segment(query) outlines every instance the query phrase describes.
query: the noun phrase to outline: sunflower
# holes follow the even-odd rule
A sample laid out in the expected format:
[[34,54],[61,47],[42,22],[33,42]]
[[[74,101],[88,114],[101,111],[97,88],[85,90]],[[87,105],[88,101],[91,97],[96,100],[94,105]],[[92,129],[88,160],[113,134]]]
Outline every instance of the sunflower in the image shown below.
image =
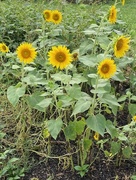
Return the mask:
[[118,37],[114,45],[114,55],[118,58],[123,57],[128,50],[129,50],[130,46],[129,47],[130,39],[129,37],[121,36],[119,37]]
[[43,16],[46,21],[48,22],[52,21],[52,11],[50,10],[44,10],[43,12]]
[[59,46],[55,47],[57,46],[52,47],[52,51],[51,49],[48,53],[50,64],[52,64],[53,66],[57,66],[56,67],[61,69],[61,70],[65,68],[71,63],[72,59],[71,55],[68,49],[66,48],[68,47],[62,46],[61,45]]
[[95,132],[94,137],[94,138],[97,142],[99,139],[99,133],[97,132]]
[[116,65],[114,64],[114,60],[109,59],[105,59],[101,62],[100,63],[98,66],[98,70],[97,68],[98,74],[99,74],[101,78],[108,79],[110,78],[115,74],[116,70]]
[[28,64],[32,62],[33,62],[36,57],[37,53],[35,49],[32,45],[32,44],[24,42],[25,43],[20,44],[20,46],[18,46],[17,51],[17,55],[21,62],[26,63],[24,64]]
[[5,43],[0,43],[0,52],[5,53],[9,52],[9,48],[7,47]]
[[52,20],[55,24],[59,24],[62,20],[62,16],[61,12],[57,11],[59,10],[56,10],[52,11]]
[[112,25],[113,24],[116,22],[117,15],[117,11],[115,6],[114,5],[110,8],[109,15],[109,21]]
[[75,52],[73,53],[72,54],[72,60],[74,61],[78,60],[78,54],[79,53]]
[[121,0],[123,6],[125,4],[125,0]]

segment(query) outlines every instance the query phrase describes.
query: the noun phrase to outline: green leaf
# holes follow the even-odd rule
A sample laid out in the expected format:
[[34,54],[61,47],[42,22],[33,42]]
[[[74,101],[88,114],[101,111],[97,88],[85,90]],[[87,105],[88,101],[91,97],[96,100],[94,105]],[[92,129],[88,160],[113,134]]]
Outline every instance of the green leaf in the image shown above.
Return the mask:
[[110,42],[108,36],[103,35],[101,36],[97,36],[96,40],[97,40],[99,44],[102,49],[106,50]]
[[134,101],[136,101],[136,96],[133,95],[130,99]]
[[112,78],[113,80],[121,82],[125,81],[125,77],[123,75],[122,71],[118,71],[120,72],[116,72],[115,74]]
[[127,95],[122,95],[122,96],[118,98],[118,102],[121,102],[126,100],[127,99]]
[[95,67],[97,65],[96,56],[95,57],[90,55],[83,55],[85,56],[81,56],[79,59],[79,61],[83,63],[85,65],[91,67]]
[[93,93],[97,93],[102,94],[107,93],[111,91],[111,85],[109,81],[104,79],[99,79],[98,81],[97,90],[95,90],[96,86],[96,78],[93,78],[91,81],[91,83],[94,88],[94,89],[90,91]]
[[111,147],[110,152],[114,155],[120,152],[121,144],[118,142],[111,142]]
[[72,116],[77,114],[80,113],[81,113],[89,109],[91,104],[91,100],[89,99],[84,98],[80,98],[75,105],[75,106],[73,110]]
[[116,128],[110,120],[107,120],[106,123],[106,128],[107,132],[111,135],[112,138],[117,137],[118,133]]
[[83,142],[85,151],[88,151],[89,150],[91,145],[92,145],[92,140],[85,138],[84,138]]
[[107,103],[110,107],[110,105],[119,106],[121,105],[117,102],[117,101],[116,97],[113,95],[108,94],[104,94],[101,99],[102,102]]
[[45,108],[49,106],[51,104],[52,98],[47,98],[43,100],[36,105],[39,106],[42,108]]
[[31,95],[27,97],[28,104],[33,108],[43,112],[45,112],[45,108],[40,106],[41,105],[37,105],[44,100],[46,99],[42,96],[42,93],[38,92],[36,92]]
[[39,75],[36,75],[38,76],[31,74],[29,74],[21,80],[24,80],[22,81],[28,84],[29,85],[39,85],[37,84],[42,85],[43,85],[47,84],[47,80]]
[[86,82],[88,80],[80,74],[74,74],[70,82],[68,83],[73,84],[80,84],[82,82]]
[[103,136],[104,134],[104,133],[106,126],[106,121],[105,117],[101,114],[97,114],[97,115],[90,116],[86,121],[87,122],[87,126],[94,131],[97,132]]
[[15,86],[10,86],[7,90],[7,97],[10,103],[15,107],[18,102],[20,97],[21,97],[25,94],[26,86],[18,84]]
[[120,132],[118,136],[118,139],[122,141],[127,141],[128,139],[126,135],[124,134],[126,133]]
[[61,72],[57,73],[50,76],[56,81],[60,81],[65,84],[69,83],[71,79],[71,75],[68,75]]
[[112,111],[115,116],[117,114],[117,110],[120,105],[117,101],[116,97],[113,95],[108,94],[104,94],[102,95],[104,96],[100,97],[100,101],[103,103],[104,103],[108,104]]
[[78,121],[73,121],[75,122],[75,126],[77,135],[81,135],[83,133],[85,125],[86,125],[86,122],[84,120],[80,120]]
[[53,119],[48,121],[47,124],[47,128],[53,138],[56,140],[57,137],[61,130],[63,123],[61,119],[59,118],[55,120]]
[[[81,44],[79,48],[79,54],[82,55],[86,54],[88,51],[92,49],[93,45],[93,43],[90,43],[90,40],[86,40],[82,43]],[[80,59],[79,58],[79,60],[80,60]]]
[[130,146],[126,147],[125,147],[122,152],[124,157],[129,159],[130,158],[132,154],[132,150]]
[[68,140],[70,139],[71,140],[75,140],[77,135],[76,134],[76,129],[74,124],[76,123],[74,122],[72,122],[70,121],[68,126],[66,128],[65,126],[64,133],[67,141]]
[[66,89],[69,96],[74,99],[79,99],[81,96],[81,86],[80,86],[76,84],[72,85],[74,86],[68,87],[68,89]]
[[136,180],[136,175],[132,175],[131,178],[131,180]]
[[7,134],[1,131],[0,132],[0,139],[1,139]]
[[73,99],[69,96],[65,94],[66,95],[59,96],[59,102],[63,103],[62,104],[62,107],[66,107],[72,105],[73,101],[72,102]]
[[128,103],[129,114],[130,112],[131,116],[134,116],[136,113],[136,104],[131,104],[133,103],[129,104]]

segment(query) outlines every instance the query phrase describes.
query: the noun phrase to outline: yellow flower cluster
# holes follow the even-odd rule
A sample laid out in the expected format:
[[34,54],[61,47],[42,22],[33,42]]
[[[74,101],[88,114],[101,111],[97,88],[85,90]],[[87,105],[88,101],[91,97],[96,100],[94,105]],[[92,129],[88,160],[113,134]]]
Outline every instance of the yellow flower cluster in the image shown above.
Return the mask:
[[[129,49],[130,47],[129,42],[130,44],[130,38],[123,35],[122,35],[118,37],[117,37],[113,44],[113,47],[114,55],[116,58],[120,58],[124,56]],[[97,72],[100,76],[101,78],[108,79],[110,78],[115,74],[116,70],[116,66],[114,62],[114,60],[110,59],[104,59],[103,61],[99,63],[97,70]],[[115,5],[113,5],[110,9],[108,16],[108,19],[111,24],[114,24],[116,22],[117,16],[117,10]],[[125,4],[125,0],[121,0],[123,6]]]
[[43,16],[46,21],[48,22],[52,22],[56,24],[59,24],[62,20],[62,13],[60,11],[56,10],[44,10],[43,12]]

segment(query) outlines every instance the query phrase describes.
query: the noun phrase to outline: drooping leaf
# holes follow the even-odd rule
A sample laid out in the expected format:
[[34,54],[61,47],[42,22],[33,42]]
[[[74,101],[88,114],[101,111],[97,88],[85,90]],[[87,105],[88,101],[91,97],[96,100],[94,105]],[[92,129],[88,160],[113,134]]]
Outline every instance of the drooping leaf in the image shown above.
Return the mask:
[[110,120],[107,120],[106,123],[106,128],[107,132],[111,135],[112,138],[117,137],[118,133],[117,134],[117,129],[116,128]]
[[10,103],[15,107],[18,102],[20,97],[21,97],[25,94],[26,86],[22,85],[18,85],[18,84],[15,86],[10,86],[7,90],[7,97]]
[[106,126],[106,121],[105,117],[101,114],[96,114],[98,115],[93,115],[89,117],[86,121],[87,122],[87,126],[94,131],[97,132],[103,136],[104,134],[104,133]]
[[54,119],[47,121],[47,128],[53,138],[56,140],[57,137],[61,130],[63,123],[61,119],[59,118],[55,120]]
[[120,106],[120,105],[117,100],[115,96],[116,95],[107,94],[103,94],[103,95],[100,99],[101,102],[107,104],[108,104],[112,111],[115,116],[117,113],[118,106],[119,108]]

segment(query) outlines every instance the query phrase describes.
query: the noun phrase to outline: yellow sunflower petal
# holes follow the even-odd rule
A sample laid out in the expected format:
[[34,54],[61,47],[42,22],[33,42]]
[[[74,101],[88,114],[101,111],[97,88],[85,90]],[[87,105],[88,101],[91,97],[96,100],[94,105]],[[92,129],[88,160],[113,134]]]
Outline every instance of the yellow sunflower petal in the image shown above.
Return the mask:
[[101,78],[108,79],[110,78],[115,74],[116,70],[116,65],[114,64],[114,60],[108,59],[104,59],[98,66],[97,73],[99,74]]
[[110,8],[109,15],[109,21],[112,25],[113,24],[116,22],[117,16],[117,11],[115,6],[114,5]]
[[97,142],[99,140],[99,136],[100,136],[98,132],[95,132],[94,137],[94,138]]
[[50,10],[44,10],[43,12],[43,16],[46,21],[48,22],[52,21],[52,11]]
[[68,49],[66,48],[68,47],[62,46],[61,45],[57,47],[56,46],[52,47],[52,51],[51,49],[48,54],[50,63],[51,64],[55,67],[62,69],[64,69],[71,63],[72,59],[71,55]]
[[21,62],[25,63],[26,64],[33,62],[36,57],[37,53],[35,49],[32,45],[33,44],[27,43],[26,42],[19,45],[21,46],[18,46],[17,51],[17,56]]
[[136,123],[136,115],[134,117],[133,115],[133,119],[132,117],[133,121],[135,121]]
[[52,20],[55,24],[59,24],[62,20],[62,16],[61,12],[57,11],[59,10],[56,10],[52,11]]
[[121,36],[118,38],[117,39],[114,45],[114,55],[118,58],[123,57],[128,50],[129,50],[130,46],[129,47],[130,39],[129,37]]
[[9,50],[8,45],[7,47],[5,43],[0,43],[0,52],[5,53],[9,52]]
[[121,0],[122,5],[126,4],[125,3],[125,0]]

